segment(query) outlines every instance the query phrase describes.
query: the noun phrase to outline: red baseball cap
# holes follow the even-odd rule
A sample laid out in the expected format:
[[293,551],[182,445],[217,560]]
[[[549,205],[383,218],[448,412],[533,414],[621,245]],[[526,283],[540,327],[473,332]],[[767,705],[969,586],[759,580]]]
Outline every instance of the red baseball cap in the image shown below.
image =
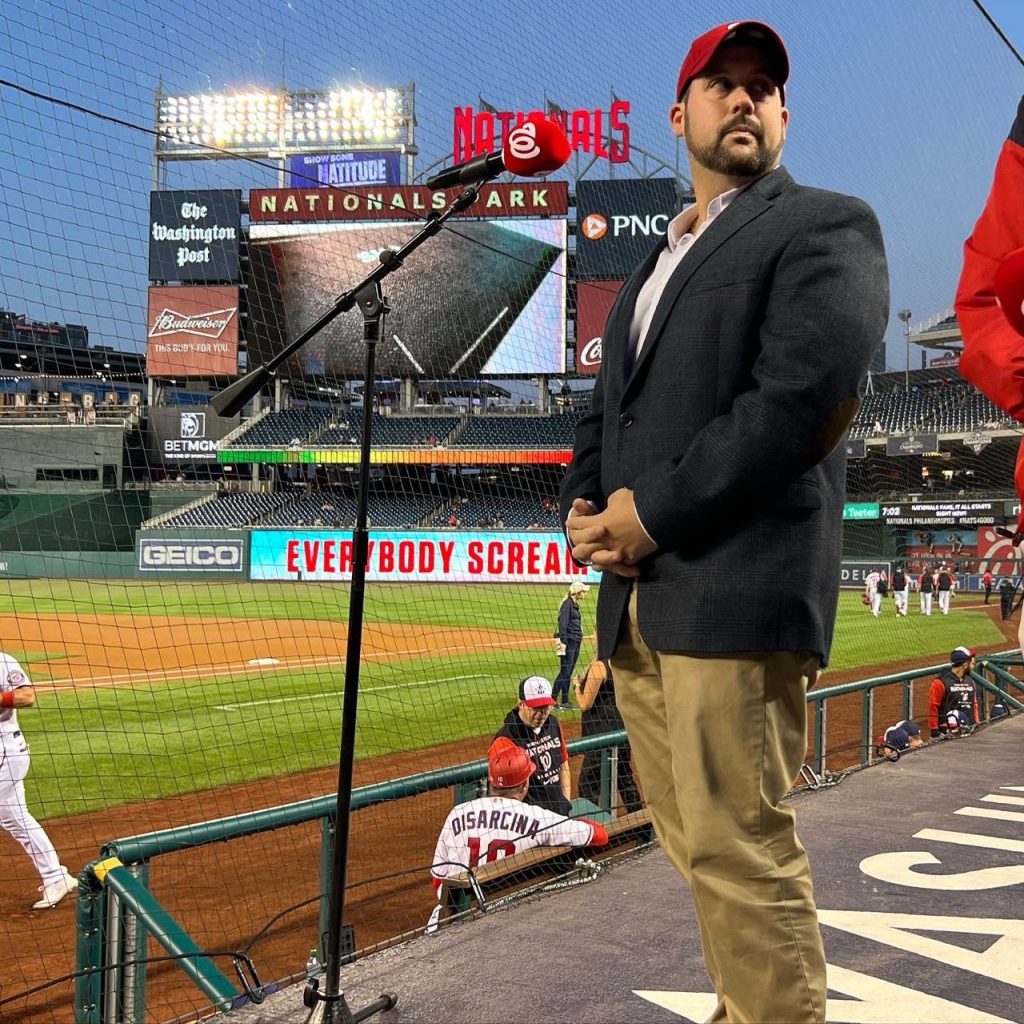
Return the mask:
[[723,43],[736,39],[748,41],[762,48],[770,59],[772,72],[780,91],[780,97],[784,103],[784,86],[789,74],[789,61],[787,52],[779,34],[766,23],[755,21],[737,21],[717,26],[693,41],[681,67],[676,92],[677,103],[691,81],[702,73],[712,59],[717,50]]

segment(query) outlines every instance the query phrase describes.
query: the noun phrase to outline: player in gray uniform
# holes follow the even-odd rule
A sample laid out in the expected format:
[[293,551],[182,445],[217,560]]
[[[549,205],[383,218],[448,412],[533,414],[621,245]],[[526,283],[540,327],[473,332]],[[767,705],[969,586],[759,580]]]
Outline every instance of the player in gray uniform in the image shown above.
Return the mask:
[[10,656],[0,653],[0,825],[15,838],[32,860],[43,884],[39,887],[43,896],[32,905],[34,909],[53,908],[70,893],[77,889],[77,882],[60,862],[53,845],[44,829],[28,811],[24,783],[30,764],[29,748],[19,728],[16,709],[35,705],[35,693],[20,664]]

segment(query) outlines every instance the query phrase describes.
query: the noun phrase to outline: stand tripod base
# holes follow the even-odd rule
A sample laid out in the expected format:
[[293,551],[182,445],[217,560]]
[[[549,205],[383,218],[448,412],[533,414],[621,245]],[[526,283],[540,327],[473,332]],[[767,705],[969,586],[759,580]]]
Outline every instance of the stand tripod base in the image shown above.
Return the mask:
[[356,1011],[350,1010],[342,993],[336,1000],[319,999],[307,1020],[307,1024],[357,1024],[378,1013],[390,1010],[397,1005],[398,997],[392,993],[385,993],[372,1003]]

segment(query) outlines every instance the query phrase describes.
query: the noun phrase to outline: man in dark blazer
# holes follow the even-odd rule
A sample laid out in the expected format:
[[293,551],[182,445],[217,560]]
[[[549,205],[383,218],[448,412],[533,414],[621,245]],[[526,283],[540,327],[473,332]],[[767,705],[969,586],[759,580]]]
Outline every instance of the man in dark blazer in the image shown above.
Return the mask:
[[688,146],[696,203],[670,222],[666,240],[625,283],[609,315],[591,412],[578,425],[573,457],[561,491],[561,509],[575,560],[603,571],[597,612],[598,658],[611,658],[618,700],[662,847],[691,885],[707,967],[720,1001],[711,1020],[817,1022],[825,1016],[825,966],[807,858],[783,798],[796,778],[806,750],[806,692],[829,653],[837,601],[845,469],[844,435],[857,411],[861,384],[888,319],[888,279],[881,234],[874,213],[860,200],[798,185],[779,163],[789,115],[783,101],[789,58],[776,32],[760,22],[720,25],[694,41],[681,69],[670,125]]

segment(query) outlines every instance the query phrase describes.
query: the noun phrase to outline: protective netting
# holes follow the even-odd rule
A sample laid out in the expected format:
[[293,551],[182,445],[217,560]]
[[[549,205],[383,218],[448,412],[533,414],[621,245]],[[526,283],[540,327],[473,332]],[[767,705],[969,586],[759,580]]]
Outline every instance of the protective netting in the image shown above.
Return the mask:
[[[600,363],[600,335],[616,292],[691,193],[686,152],[666,120],[680,60],[691,37],[738,12],[712,0],[623,6],[491,2],[471,12],[446,0],[370,4],[189,1],[171,8],[121,2],[7,4],[0,11],[0,647],[34,686],[36,703],[17,712],[31,748],[26,803],[73,874],[112,840],[286,804],[334,792],[364,400],[373,404],[369,521],[372,528],[356,754],[357,787],[484,758],[523,677],[556,677],[559,610],[575,580],[555,502],[577,423]],[[791,50],[786,166],[802,182],[864,197],[879,214],[890,260],[894,316],[851,437],[835,682],[939,662],[955,647],[1016,647],[1013,605],[1021,566],[999,527],[1017,520],[1012,474],[1019,428],[956,375],[956,324],[949,317],[961,247],[981,207],[1021,86],[1020,66],[970,0],[748,3],[742,17],[764,17],[778,28]],[[320,813],[210,847],[179,837],[136,873],[201,950],[248,950],[265,981],[300,971],[323,929]],[[169,1020],[214,1002],[173,965],[30,991],[76,969],[75,896],[29,910],[41,880],[11,836],[0,836],[0,1012],[6,1020]],[[222,417],[211,398],[241,373],[275,357],[378,262],[381,252],[407,243],[444,198],[424,182],[435,170],[500,144],[502,130],[533,110],[566,128],[574,152],[564,170],[540,182],[501,177],[384,286],[390,305],[368,393],[363,384],[362,316],[346,311],[292,357],[240,414]],[[354,812],[348,915],[360,950],[425,925],[434,899],[427,876],[451,785]],[[860,708],[833,714],[826,746],[852,764],[870,753],[856,739]],[[581,758],[571,759],[574,795],[629,810],[597,760],[580,790]],[[920,604],[922,578],[946,566],[956,582],[948,613]],[[583,596],[578,674],[593,656],[593,590]],[[885,571],[890,591],[874,615],[861,601],[869,574]],[[911,577],[909,615],[898,616],[890,590],[894,572]],[[874,731],[900,716],[899,700],[880,700]],[[560,713],[567,739],[580,735],[579,712]],[[158,943],[135,945],[137,955],[160,955]]]

